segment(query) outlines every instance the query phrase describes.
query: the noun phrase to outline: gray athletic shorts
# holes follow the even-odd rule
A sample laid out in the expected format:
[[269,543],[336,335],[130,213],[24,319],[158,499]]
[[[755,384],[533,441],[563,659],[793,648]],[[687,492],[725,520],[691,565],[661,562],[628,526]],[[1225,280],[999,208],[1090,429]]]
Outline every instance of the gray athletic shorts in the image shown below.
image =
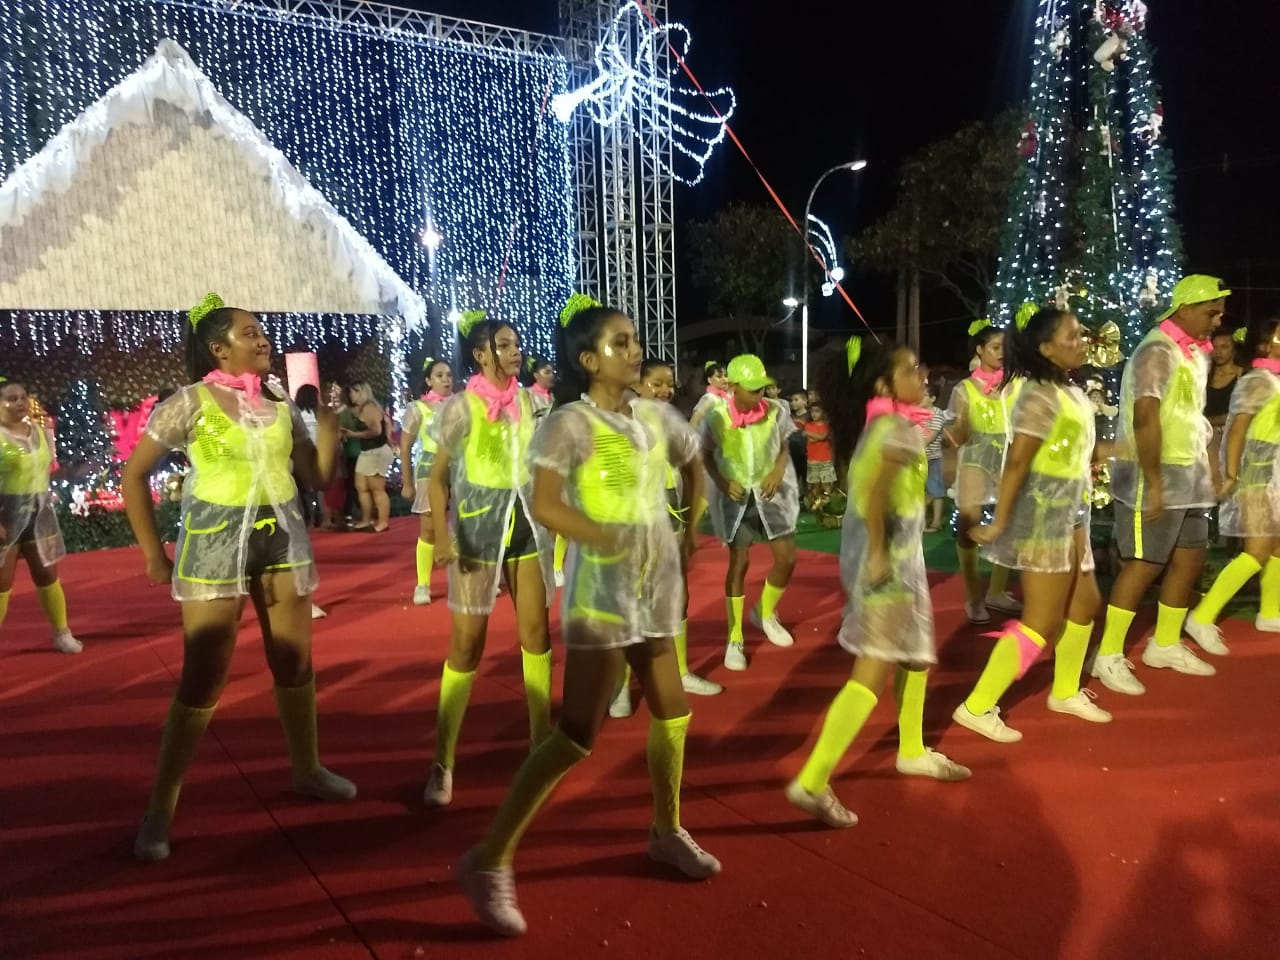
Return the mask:
[[1114,501],[1114,532],[1121,557],[1125,560],[1137,559],[1162,565],[1166,563],[1175,548],[1200,549],[1207,547],[1209,527],[1206,508],[1182,508],[1165,510],[1155,522],[1148,522],[1130,506]]

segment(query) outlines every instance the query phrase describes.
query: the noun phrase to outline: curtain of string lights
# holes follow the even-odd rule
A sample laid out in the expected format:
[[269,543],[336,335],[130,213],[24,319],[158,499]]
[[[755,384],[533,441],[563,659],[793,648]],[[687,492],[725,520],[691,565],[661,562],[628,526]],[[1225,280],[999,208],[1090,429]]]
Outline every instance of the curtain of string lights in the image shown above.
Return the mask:
[[[566,129],[545,119],[544,103],[566,87],[567,65],[557,56],[498,49],[377,25],[346,23],[243,3],[229,5],[212,0],[5,0],[0,6],[0,179],[36,153],[56,132],[141,65],[166,36],[183,46],[222,94],[257,126],[399,274],[431,303],[431,321],[446,352],[452,345],[452,330],[444,319],[452,308],[482,307],[517,326],[531,351],[553,357],[555,320],[574,283],[574,209]],[[86,310],[73,313],[8,312],[13,336],[46,346],[68,337],[103,337],[108,328],[129,347],[156,337],[172,345],[182,337],[181,313],[107,314]],[[336,336],[352,346],[378,331],[397,354],[398,325],[377,318],[279,314],[268,318],[280,347]],[[213,235],[209,243],[235,242]]]

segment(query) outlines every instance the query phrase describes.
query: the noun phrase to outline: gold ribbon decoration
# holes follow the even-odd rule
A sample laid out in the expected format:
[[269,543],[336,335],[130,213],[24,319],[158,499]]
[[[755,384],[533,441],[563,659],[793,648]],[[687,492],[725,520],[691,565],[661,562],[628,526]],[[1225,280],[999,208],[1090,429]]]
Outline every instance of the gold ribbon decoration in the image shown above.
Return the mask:
[[1121,348],[1121,331],[1115,322],[1107,321],[1098,328],[1084,333],[1087,346],[1085,364],[1100,369],[1114,368],[1124,360]]

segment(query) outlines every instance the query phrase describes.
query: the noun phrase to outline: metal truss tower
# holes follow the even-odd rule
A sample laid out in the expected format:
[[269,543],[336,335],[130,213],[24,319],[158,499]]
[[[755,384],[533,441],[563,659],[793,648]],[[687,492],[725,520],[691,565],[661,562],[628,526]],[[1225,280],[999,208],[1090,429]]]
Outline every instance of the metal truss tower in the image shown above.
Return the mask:
[[[582,108],[574,114],[571,140],[578,198],[578,286],[635,317],[648,355],[676,364],[674,208],[674,181],[662,166],[671,167],[670,111],[650,102],[634,106],[612,127],[600,127]],[[595,78],[594,53],[618,10],[618,0],[560,0],[561,26],[571,67],[571,90]],[[619,39],[620,53],[631,62],[642,37],[638,29]],[[666,21],[667,0],[647,0],[647,8],[660,23]],[[671,51],[663,45],[655,65],[664,74],[671,70]]]

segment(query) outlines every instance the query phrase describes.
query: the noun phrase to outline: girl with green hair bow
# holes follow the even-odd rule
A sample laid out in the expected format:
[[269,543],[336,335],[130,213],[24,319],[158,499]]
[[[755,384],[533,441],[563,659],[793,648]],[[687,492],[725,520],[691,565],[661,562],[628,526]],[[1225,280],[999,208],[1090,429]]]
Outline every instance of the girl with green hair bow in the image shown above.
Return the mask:
[[431,601],[431,575],[434,568],[435,530],[431,510],[428,481],[438,445],[435,426],[438,412],[453,394],[453,370],[448,362],[429,357],[423,363],[423,394],[408,405],[401,428],[400,449],[402,476],[402,496],[412,504],[411,510],[421,518],[415,554],[417,580],[413,597],[415,606],[429,605]]

